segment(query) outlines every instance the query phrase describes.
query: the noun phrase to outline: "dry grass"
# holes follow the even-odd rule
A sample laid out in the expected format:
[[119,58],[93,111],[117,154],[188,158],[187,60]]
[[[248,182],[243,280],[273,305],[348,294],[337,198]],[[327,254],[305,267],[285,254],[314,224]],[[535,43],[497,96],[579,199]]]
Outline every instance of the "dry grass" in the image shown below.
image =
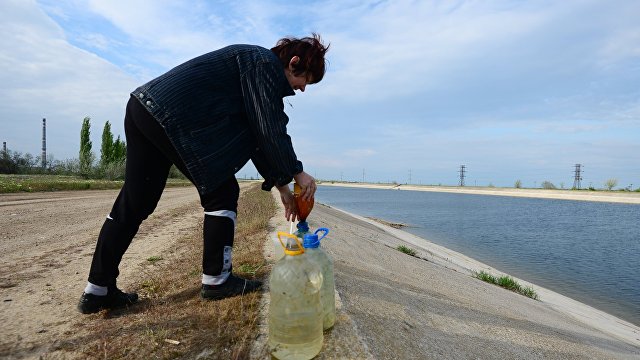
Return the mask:
[[[131,308],[117,311],[106,311],[82,318],[85,324],[77,324],[83,335],[59,342],[57,355],[85,358],[132,359],[171,359],[175,358],[222,359],[243,359],[248,358],[252,342],[257,333],[259,292],[217,301],[204,301],[199,296],[201,272],[202,240],[200,227],[190,236],[180,239],[170,255],[160,260],[147,263],[136,288],[142,298],[139,304]],[[264,278],[269,270],[263,255],[263,244],[269,230],[269,220],[275,210],[275,204],[270,193],[259,190],[259,185],[255,185],[243,193],[239,202],[238,219],[233,258],[235,273],[248,278]]]

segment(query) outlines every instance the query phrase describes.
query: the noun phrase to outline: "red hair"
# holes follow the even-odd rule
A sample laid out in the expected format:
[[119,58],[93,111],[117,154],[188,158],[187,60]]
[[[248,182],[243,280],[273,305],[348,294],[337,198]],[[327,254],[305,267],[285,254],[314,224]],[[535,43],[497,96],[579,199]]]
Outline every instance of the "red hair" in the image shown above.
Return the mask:
[[325,46],[321,40],[320,35],[313,33],[311,37],[306,37],[299,39],[293,37],[283,38],[278,41],[275,47],[270,50],[276,54],[286,69],[288,68],[291,60],[295,55],[301,59],[298,63],[293,65],[293,73],[297,76],[307,72],[307,77],[311,80],[310,84],[319,83],[322,79],[326,70],[326,66],[325,53],[329,50],[329,45]]

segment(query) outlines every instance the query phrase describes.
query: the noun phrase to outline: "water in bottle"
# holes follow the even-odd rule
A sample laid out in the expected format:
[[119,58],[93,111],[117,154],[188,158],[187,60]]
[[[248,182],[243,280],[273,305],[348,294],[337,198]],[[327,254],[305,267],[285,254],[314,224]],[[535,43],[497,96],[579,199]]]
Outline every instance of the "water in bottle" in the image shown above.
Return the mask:
[[[320,228],[313,234],[305,234],[303,245],[307,256],[312,260],[317,262],[320,266],[323,278],[323,282],[321,290],[321,301],[323,309],[323,329],[326,330],[334,326],[335,320],[335,287],[333,267],[333,261],[329,255],[320,247],[320,240],[326,237],[329,231],[327,228]],[[319,232],[324,232],[321,237],[317,237]]]
[[[278,359],[311,359],[320,352],[323,342],[323,311],[320,292],[322,287],[323,277],[319,264],[307,256],[300,241],[295,235],[279,232],[278,237],[284,250],[285,255],[275,265],[270,276],[269,335],[269,344],[271,355]],[[286,237],[286,245],[283,241],[282,237]]]

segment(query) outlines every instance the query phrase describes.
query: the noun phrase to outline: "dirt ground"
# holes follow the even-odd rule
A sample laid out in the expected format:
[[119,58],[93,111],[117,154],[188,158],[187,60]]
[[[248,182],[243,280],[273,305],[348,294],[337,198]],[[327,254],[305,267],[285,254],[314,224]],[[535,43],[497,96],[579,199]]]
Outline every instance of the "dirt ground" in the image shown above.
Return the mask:
[[[0,325],[0,358],[36,358],[58,340],[78,331],[77,323],[82,322],[82,317],[75,308],[85,285],[98,233],[117,195],[117,190],[38,193],[0,194]],[[126,291],[151,256],[160,256],[180,237],[193,232],[203,215],[195,188],[166,188],[154,214],[145,221],[122,261],[118,286]]]
[[[345,356],[353,358],[400,358],[405,351],[409,358],[469,358],[637,358],[638,348],[603,333],[550,306],[481,282],[456,269],[446,253],[446,262],[433,256],[433,250],[420,249],[422,258],[413,258],[394,250],[399,243],[419,248],[409,235],[392,228],[379,229],[382,225],[317,204],[310,225],[314,228],[325,226],[331,227],[331,240],[324,245],[335,261],[336,288],[342,300],[339,321],[325,343],[325,358],[335,358],[335,354],[348,354],[345,349],[353,349],[353,342],[345,342],[345,332],[362,340],[360,356]],[[38,358],[66,338],[79,338],[86,318],[77,312],[76,305],[85,285],[98,232],[116,196],[118,191],[86,191],[0,195],[0,359]],[[153,268],[148,259],[152,257],[172,258],[170,251],[181,237],[191,234],[203,216],[196,190],[191,188],[167,188],[155,212],[142,226],[122,262],[119,286],[126,290]],[[281,222],[275,228],[283,231],[289,225]]]

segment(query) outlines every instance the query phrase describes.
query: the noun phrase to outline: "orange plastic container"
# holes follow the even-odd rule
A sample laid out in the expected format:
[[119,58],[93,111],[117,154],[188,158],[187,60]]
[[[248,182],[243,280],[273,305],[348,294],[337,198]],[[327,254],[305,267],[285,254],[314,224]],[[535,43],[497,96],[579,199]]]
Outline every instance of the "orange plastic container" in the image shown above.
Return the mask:
[[301,221],[305,221],[313,208],[314,204],[314,200],[307,201],[302,198],[300,194],[302,189],[298,183],[294,183],[294,197],[298,211],[299,219]]

